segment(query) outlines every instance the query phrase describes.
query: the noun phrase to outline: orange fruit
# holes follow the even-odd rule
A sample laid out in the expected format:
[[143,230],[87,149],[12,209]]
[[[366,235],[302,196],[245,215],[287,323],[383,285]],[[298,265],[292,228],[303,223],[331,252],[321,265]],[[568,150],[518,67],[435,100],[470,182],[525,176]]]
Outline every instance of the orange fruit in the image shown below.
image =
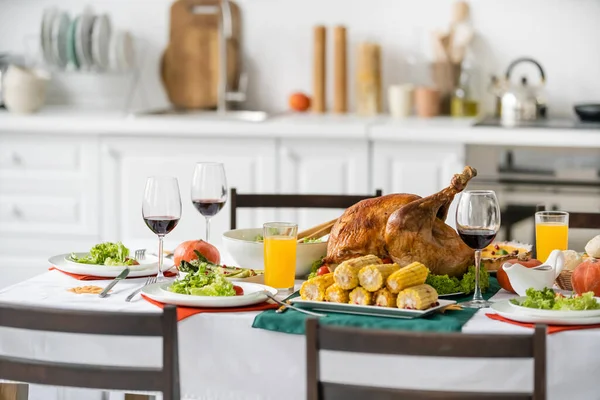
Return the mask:
[[297,92],[299,93],[294,93],[290,96],[289,101],[289,106],[292,110],[301,112],[306,111],[310,108],[310,98],[304,94]]

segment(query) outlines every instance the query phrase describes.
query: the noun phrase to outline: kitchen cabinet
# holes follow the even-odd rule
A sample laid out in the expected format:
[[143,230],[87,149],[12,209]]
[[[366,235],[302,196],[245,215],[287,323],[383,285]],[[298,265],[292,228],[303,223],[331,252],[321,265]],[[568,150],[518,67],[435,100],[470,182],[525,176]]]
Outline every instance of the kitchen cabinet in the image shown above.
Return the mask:
[[[278,177],[280,192],[298,194],[350,194],[365,195],[371,193],[369,189],[369,146],[367,140],[319,140],[283,139],[280,144],[278,153],[279,157]],[[298,223],[300,229],[306,229],[339,216],[344,210],[306,209],[291,210],[281,209],[277,211],[277,218]]]
[[[195,163],[201,161],[216,161],[224,163],[229,187],[235,187],[242,193],[275,192],[276,161],[275,140],[269,139],[224,139],[204,138],[200,139],[128,138],[107,138],[101,143],[102,187],[102,230],[101,235],[103,240],[121,240],[133,247],[135,244],[154,243],[156,237],[144,224],[141,212],[144,188],[147,177],[154,175],[166,175],[178,177],[182,202],[182,217],[178,225],[166,238],[166,243],[172,245],[188,239],[205,237],[205,220],[191,204],[191,181]],[[230,224],[229,203],[211,220],[211,242],[218,245],[221,241],[221,234],[228,229]],[[267,210],[238,210],[239,227],[260,226],[261,222],[269,218]]]
[[81,138],[60,135],[52,137],[30,133],[0,134],[0,258],[0,287],[17,282],[40,273],[48,268],[47,259],[58,252],[67,252],[88,247],[99,240],[99,174],[98,139],[93,137]]
[[[378,141],[373,144],[372,154],[373,188],[381,188],[385,194],[394,193],[412,193],[422,196],[427,196],[437,192],[450,184],[453,175],[464,169],[465,161],[465,146],[458,144],[428,143],[388,141]],[[449,211],[447,222],[450,226],[454,226],[456,199]]]

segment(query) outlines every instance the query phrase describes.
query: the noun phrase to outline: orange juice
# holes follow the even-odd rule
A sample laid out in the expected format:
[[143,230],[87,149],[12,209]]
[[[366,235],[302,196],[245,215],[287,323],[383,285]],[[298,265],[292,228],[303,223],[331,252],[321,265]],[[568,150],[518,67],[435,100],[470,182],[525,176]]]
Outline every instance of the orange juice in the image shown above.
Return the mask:
[[295,282],[296,256],[297,242],[295,236],[271,236],[264,238],[264,277],[265,285],[273,287],[277,289],[284,289],[293,288]]
[[545,262],[550,254],[554,250],[568,250],[568,224],[547,222],[545,223],[536,223],[536,245],[537,257],[541,262]]

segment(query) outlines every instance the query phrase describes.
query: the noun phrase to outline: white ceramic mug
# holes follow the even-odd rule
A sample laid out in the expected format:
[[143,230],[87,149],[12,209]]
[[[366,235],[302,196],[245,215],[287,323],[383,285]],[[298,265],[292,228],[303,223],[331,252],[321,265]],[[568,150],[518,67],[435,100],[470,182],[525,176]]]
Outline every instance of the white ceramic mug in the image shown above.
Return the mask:
[[388,97],[390,112],[393,118],[402,118],[410,116],[413,110],[413,85],[407,84],[401,85],[393,85],[388,88]]

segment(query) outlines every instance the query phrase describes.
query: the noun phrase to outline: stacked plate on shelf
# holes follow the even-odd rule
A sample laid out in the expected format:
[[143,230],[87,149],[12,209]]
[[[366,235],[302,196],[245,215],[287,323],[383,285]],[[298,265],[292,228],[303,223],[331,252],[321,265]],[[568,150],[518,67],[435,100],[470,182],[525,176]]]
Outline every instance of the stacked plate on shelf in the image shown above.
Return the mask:
[[45,63],[52,68],[63,70],[69,68],[80,70],[113,71],[128,71],[134,67],[135,58],[133,38],[128,31],[113,31],[109,17],[105,14],[96,15],[88,11],[82,13],[72,19],[67,12],[54,8],[44,10],[42,20],[40,38],[42,52]]

